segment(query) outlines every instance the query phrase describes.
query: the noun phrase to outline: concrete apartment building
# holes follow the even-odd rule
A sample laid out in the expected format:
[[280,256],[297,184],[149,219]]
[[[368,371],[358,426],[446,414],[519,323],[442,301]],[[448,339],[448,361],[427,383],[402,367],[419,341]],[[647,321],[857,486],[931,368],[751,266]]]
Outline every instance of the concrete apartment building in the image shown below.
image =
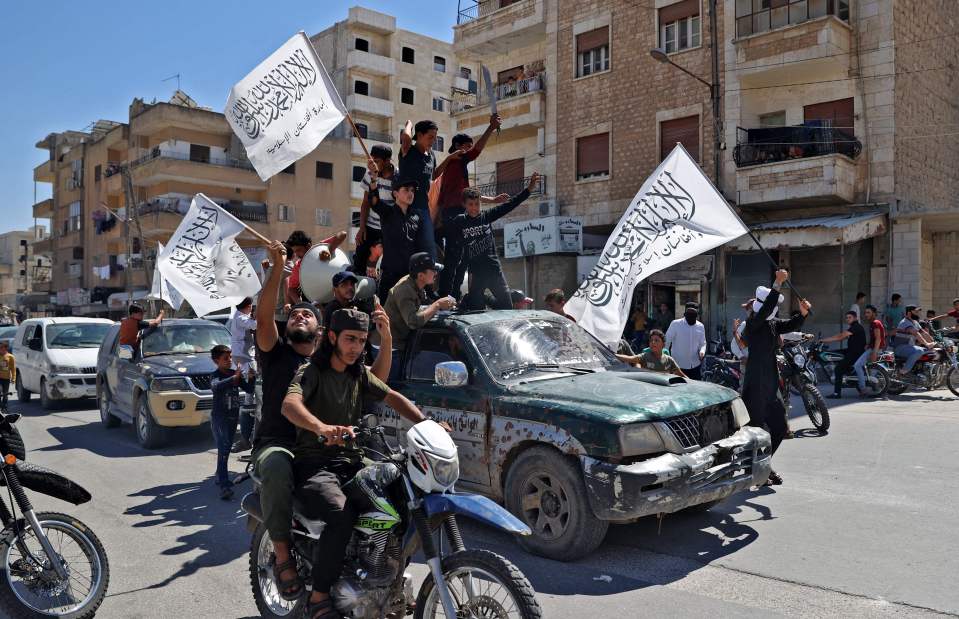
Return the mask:
[[[349,191],[349,141],[335,136],[326,139],[316,150],[266,182],[261,181],[246,158],[245,152],[221,113],[201,107],[179,91],[169,102],[146,103],[137,98],[130,104],[128,122],[98,121],[91,131],[52,133],[36,144],[50,156],[34,169],[34,181],[52,184],[52,197],[34,205],[34,216],[51,220],[51,237],[34,245],[34,251],[51,256],[53,263],[51,290],[56,311],[92,315],[123,310],[128,287],[133,289],[135,298],[146,294],[158,242],[165,242],[177,227],[194,194],[202,192],[268,238],[285,239],[293,229],[304,229],[316,240],[346,228],[351,214],[343,198]],[[239,238],[256,266],[265,252],[249,234]]]
[[26,230],[17,230],[0,234],[0,304],[12,308],[20,306],[27,297],[36,291],[45,290],[49,292],[48,282],[49,278],[50,262],[47,257],[34,255],[33,243],[45,238],[47,234],[46,228],[42,226],[32,226]]

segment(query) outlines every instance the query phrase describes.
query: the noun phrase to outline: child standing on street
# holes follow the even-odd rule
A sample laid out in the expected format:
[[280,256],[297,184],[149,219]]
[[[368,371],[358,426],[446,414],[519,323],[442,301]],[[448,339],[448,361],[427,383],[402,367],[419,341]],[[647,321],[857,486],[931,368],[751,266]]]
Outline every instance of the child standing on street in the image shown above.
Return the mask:
[[213,406],[211,414],[211,426],[217,449],[216,483],[220,488],[220,499],[229,501],[233,496],[232,484],[228,472],[228,460],[238,423],[240,404],[240,389],[249,390],[252,384],[251,377],[244,376],[241,369],[232,370],[232,355],[229,345],[215,345],[210,352],[217,369],[211,374],[211,387],[213,394]]
[[0,343],[0,408],[5,411],[8,404],[8,396],[11,383],[15,383],[16,375],[15,359],[13,354],[9,350],[9,345],[5,340]]

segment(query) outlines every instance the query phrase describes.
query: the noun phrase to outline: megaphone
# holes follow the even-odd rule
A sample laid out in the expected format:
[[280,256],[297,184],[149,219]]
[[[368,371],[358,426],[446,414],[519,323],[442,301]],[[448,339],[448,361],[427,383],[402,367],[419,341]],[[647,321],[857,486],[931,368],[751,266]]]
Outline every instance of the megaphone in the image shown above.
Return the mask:
[[[304,294],[314,303],[324,304],[333,300],[332,277],[337,273],[349,269],[351,263],[345,252],[339,249],[335,251],[329,261],[320,260],[320,253],[329,251],[327,244],[316,244],[303,257],[300,264],[300,286]],[[372,297],[376,290],[376,281],[367,277],[358,277],[358,283],[356,289],[356,300],[364,300]]]

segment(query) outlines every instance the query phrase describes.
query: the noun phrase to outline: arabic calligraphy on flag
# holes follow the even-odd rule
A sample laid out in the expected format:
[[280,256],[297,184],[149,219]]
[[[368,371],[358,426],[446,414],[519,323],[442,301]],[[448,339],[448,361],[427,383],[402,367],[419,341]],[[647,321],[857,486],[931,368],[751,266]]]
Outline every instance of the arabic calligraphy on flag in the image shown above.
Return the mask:
[[346,116],[346,109],[327,72],[307,36],[301,30],[232,88],[226,104],[225,115],[232,128],[243,144],[250,160],[259,175],[264,181],[312,151]]
[[747,228],[681,145],[677,144],[673,151],[645,181],[611,234],[597,263],[566,305],[564,310],[575,318],[579,324],[605,344],[615,349],[627,320],[634,287],[646,277],[747,234]]
[[189,210],[158,257],[157,268],[166,282],[177,290],[199,316],[237,304],[246,297],[252,297],[260,290],[261,284],[249,260],[234,238],[246,228],[243,224],[203,194],[196,194]]

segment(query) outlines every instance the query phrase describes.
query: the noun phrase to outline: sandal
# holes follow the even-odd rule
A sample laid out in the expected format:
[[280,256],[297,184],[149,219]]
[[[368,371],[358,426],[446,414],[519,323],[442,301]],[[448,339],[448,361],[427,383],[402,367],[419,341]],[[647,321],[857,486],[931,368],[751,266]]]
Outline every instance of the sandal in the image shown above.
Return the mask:
[[334,608],[332,600],[330,597],[318,602],[308,602],[304,609],[304,617],[308,619],[343,619],[342,615]]
[[291,569],[297,572],[297,566],[295,560],[291,558],[283,563],[277,564],[275,554],[272,559],[272,571],[274,580],[276,584],[278,593],[283,600],[288,601],[295,601],[304,593],[304,585],[298,573],[292,578],[283,579],[281,575],[285,571]]

